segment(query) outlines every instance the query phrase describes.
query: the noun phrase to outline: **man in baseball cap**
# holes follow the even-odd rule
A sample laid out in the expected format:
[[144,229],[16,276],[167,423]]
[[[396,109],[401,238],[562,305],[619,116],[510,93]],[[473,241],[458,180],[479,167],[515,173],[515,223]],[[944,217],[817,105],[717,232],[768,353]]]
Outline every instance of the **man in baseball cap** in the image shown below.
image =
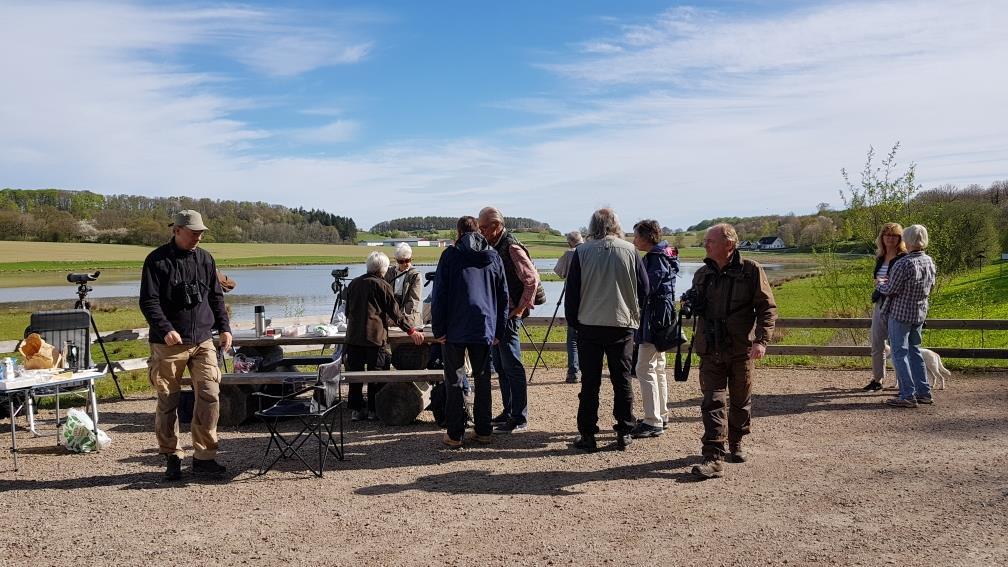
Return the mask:
[[233,340],[214,258],[198,246],[206,227],[199,212],[183,209],[174,215],[171,240],[150,253],[144,263],[141,281],[139,305],[150,327],[149,377],[157,395],[155,430],[159,451],[166,459],[165,481],[181,480],[181,462],[184,455],[179,438],[178,410],[182,373],[188,366],[195,398],[191,428],[193,455],[192,473],[197,476],[223,477],[227,470],[215,460],[218,447],[217,425],[219,414],[220,371],[218,367],[217,350],[212,339],[212,330],[219,333],[220,348],[226,351]]
[[202,216],[199,212],[192,210],[182,210],[174,215],[174,219],[171,226],[176,227],[187,228],[193,231],[205,231],[209,229],[203,224]]

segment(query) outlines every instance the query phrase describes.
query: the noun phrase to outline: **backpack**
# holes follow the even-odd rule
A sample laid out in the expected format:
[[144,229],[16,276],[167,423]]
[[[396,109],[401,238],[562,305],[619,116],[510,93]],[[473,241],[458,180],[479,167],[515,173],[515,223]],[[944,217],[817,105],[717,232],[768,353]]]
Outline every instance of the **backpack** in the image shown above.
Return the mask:
[[[664,352],[672,349],[685,342],[680,326],[677,320],[677,315],[674,303],[675,299],[674,293],[670,294],[653,294],[648,297],[649,318],[648,325],[651,341],[658,352]],[[666,266],[671,272],[671,266],[665,256],[657,255]]]

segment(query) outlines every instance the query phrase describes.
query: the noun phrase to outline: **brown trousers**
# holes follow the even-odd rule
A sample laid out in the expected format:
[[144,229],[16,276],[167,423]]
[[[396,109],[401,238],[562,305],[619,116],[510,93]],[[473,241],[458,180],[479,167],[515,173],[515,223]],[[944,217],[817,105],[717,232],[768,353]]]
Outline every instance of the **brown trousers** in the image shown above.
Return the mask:
[[191,430],[194,457],[198,459],[214,459],[218,448],[217,424],[219,416],[219,398],[221,375],[217,362],[217,351],[212,341],[208,340],[196,345],[168,345],[156,343],[150,343],[151,356],[148,360],[149,380],[157,395],[157,404],[155,418],[155,431],[160,453],[178,455],[181,459],[184,455],[179,439],[179,427],[178,410],[182,373],[188,368],[195,397]]
[[[750,431],[752,396],[751,396],[754,371],[754,363],[744,354],[732,356],[716,354],[701,355],[699,375],[703,396],[701,410],[704,427],[702,456],[723,459],[726,453],[725,441],[736,443]],[[726,404],[730,397],[730,404],[726,413]]]

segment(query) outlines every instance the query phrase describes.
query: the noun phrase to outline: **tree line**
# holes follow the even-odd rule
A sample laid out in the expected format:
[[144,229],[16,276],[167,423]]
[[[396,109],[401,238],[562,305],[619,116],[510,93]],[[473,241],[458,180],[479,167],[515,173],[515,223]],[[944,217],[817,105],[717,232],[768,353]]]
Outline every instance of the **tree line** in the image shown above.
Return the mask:
[[70,242],[93,242],[147,245],[153,246],[164,242],[168,233],[168,224],[176,211],[191,208],[200,212],[211,229],[204,237],[209,242],[340,243],[353,243],[358,235],[354,219],[315,209],[291,208],[270,203],[183,197],[149,197],[133,195],[103,195],[91,192],[56,189],[26,190],[28,189],[0,189],[0,240],[28,240]]
[[[370,232],[391,236],[396,236],[396,232],[417,233],[428,233],[441,230],[455,230],[458,217],[436,216],[414,216],[393,219],[377,223],[371,228]],[[507,216],[505,220],[507,228],[514,231],[547,232],[553,231],[548,224],[529,218]]]

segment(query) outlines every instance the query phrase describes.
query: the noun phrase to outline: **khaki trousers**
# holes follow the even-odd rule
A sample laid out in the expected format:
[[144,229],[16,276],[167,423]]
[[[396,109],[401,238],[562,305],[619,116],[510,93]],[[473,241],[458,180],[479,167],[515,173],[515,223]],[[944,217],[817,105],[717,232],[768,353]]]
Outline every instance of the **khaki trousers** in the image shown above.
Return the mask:
[[644,409],[644,422],[651,426],[661,428],[668,414],[668,386],[665,353],[656,351],[654,344],[645,342],[638,345],[638,356],[636,368],[636,374],[640,384],[641,395]]
[[700,383],[703,396],[701,410],[704,429],[702,453],[704,457],[723,459],[726,453],[725,442],[738,443],[750,430],[752,399],[751,395],[754,371],[754,362],[748,359],[746,353],[734,356],[711,354],[701,356],[700,369]]
[[169,345],[150,343],[151,356],[148,360],[149,380],[157,395],[157,404],[155,418],[155,431],[160,453],[178,455],[181,459],[184,455],[179,439],[179,427],[178,411],[182,373],[188,368],[195,397],[191,430],[194,458],[206,460],[215,458],[218,447],[217,425],[219,417],[219,398],[221,374],[217,364],[217,351],[212,341],[208,340],[196,345]]

